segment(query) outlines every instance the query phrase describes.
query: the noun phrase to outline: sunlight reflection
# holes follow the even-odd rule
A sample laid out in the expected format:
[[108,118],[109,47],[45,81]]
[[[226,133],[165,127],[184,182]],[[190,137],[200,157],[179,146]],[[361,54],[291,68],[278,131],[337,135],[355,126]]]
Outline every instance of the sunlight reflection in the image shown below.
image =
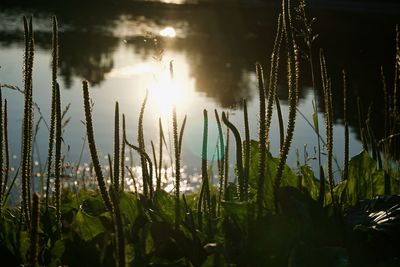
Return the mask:
[[166,27],[161,30],[160,30],[159,34],[164,37],[167,37],[172,38],[176,37],[176,32],[174,28],[169,26],[167,27]]
[[148,88],[149,90],[149,100],[153,107],[148,110],[154,110],[154,113],[158,113],[163,120],[167,119],[171,113],[173,106],[176,106],[181,112],[189,107],[188,105],[194,94],[192,81],[188,74],[189,70],[187,64],[181,64],[187,62],[179,62],[175,68],[178,72],[174,79],[171,79],[168,64],[165,64],[163,68],[156,73],[155,78]]

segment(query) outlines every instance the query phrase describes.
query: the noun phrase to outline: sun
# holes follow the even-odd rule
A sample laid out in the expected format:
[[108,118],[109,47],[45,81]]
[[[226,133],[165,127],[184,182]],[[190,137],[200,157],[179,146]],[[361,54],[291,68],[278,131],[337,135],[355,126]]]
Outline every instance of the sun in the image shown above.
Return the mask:
[[164,37],[173,38],[177,37],[176,36],[176,32],[174,28],[169,26],[167,27],[166,27],[161,30],[160,30],[159,34]]

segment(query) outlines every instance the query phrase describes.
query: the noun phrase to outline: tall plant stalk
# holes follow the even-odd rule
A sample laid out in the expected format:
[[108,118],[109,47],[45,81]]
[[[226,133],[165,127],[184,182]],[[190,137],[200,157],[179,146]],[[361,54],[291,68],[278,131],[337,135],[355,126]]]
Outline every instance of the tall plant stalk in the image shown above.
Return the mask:
[[29,258],[29,266],[33,266],[31,267],[37,266],[39,249],[39,233],[40,211],[40,198],[39,194],[35,193],[33,195],[32,220],[32,227],[30,235]]
[[105,205],[108,211],[112,212],[112,205],[107,190],[104,179],[104,177],[99,160],[96,147],[91,112],[90,98],[89,93],[88,84],[87,80],[82,82],[83,91],[84,105],[86,125],[86,130],[88,139],[88,143],[91,156],[95,172],[101,195],[103,199]]
[[173,136],[175,152],[174,154],[175,156],[175,223],[177,229],[179,225],[180,211],[180,155],[179,144],[178,127],[176,109],[175,105],[173,108]]
[[257,212],[259,217],[261,217],[263,213],[264,208],[265,182],[266,158],[267,152],[266,127],[266,94],[264,81],[263,72],[261,64],[256,64],[256,71],[258,79],[259,99],[260,106],[259,111],[259,142],[260,156],[258,170],[257,193],[256,199],[257,203]]
[[117,101],[115,104],[115,109],[114,130],[114,166],[113,170],[114,176],[113,174],[114,184],[114,189],[118,191],[120,190],[120,168],[119,170],[120,164],[120,160],[123,160],[122,156],[120,159],[120,136],[119,127],[120,129],[119,122],[119,105]]
[[30,211],[31,204],[30,191],[32,168],[32,157],[31,159],[32,145],[33,109],[32,91],[33,85],[32,79],[34,52],[34,40],[32,26],[32,17],[28,21],[26,17],[23,18],[24,26],[24,37],[25,41],[24,62],[24,108],[23,129],[22,138],[23,142],[22,147],[22,164],[21,168],[22,174],[22,209],[25,221],[29,229],[31,220]]
[[210,209],[210,194],[209,181],[207,163],[207,158],[208,136],[208,117],[207,110],[203,109],[203,131],[202,154],[202,183],[200,193],[199,192],[198,209],[199,219],[198,219],[200,230],[202,226],[202,223],[202,206],[204,202],[204,207],[203,209],[207,211],[208,210]]
[[278,17],[277,28],[273,49],[270,62],[270,70],[269,79],[268,92],[266,92],[267,97],[268,101],[267,103],[266,118],[265,126],[266,134],[266,142],[268,143],[269,138],[269,134],[272,118],[273,109],[273,105],[276,95],[276,90],[277,86],[279,69],[280,53],[282,38],[283,34],[282,21],[282,16],[281,13]]
[[[226,129],[226,142],[225,146],[224,163],[224,180],[223,185],[224,195],[224,199],[227,200],[227,190],[229,175],[229,155],[230,137],[230,131],[228,126]],[[227,120],[229,120],[229,113],[226,114]]]
[[333,156],[333,118],[332,99],[331,82],[329,78],[328,79],[326,60],[322,50],[321,49],[320,55],[321,73],[323,89],[324,93],[325,113],[325,121],[327,140],[326,145],[327,143],[327,154],[328,152],[327,161],[327,172],[328,180],[332,202],[336,210],[336,203],[335,196],[333,191],[334,185],[333,170],[332,166]]
[[219,146],[219,151],[218,156],[219,154],[218,161],[218,167],[219,187],[218,210],[218,215],[220,212],[220,207],[223,195],[224,189],[224,169],[225,151],[225,147],[224,140],[221,123],[219,117],[217,110],[215,109],[214,111],[217,123],[219,140],[218,142]]
[[244,120],[245,132],[244,153],[245,158],[244,167],[244,180],[243,182],[244,190],[247,200],[248,188],[248,184],[250,169],[250,134],[248,116],[247,106],[247,102],[244,98],[243,102]]
[[55,132],[56,114],[56,94],[57,80],[58,58],[58,25],[57,20],[55,16],[53,16],[52,21],[53,25],[52,30],[52,87],[51,110],[50,122],[49,137],[49,141],[47,161],[47,169],[46,192],[46,209],[48,208],[50,195],[50,186],[51,188],[50,181],[52,176],[53,160],[53,152]]
[[345,125],[344,134],[344,167],[343,176],[342,180],[348,180],[349,170],[349,128],[347,116],[347,84],[346,73],[343,69],[342,75],[343,73],[343,108],[344,116],[343,114],[344,122],[344,127]]
[[[3,131],[4,133],[3,120],[4,116],[3,115],[3,104],[2,93],[1,84],[0,87],[0,206],[1,206],[3,198],[3,189],[2,191],[3,185],[3,179],[4,173],[3,169],[4,169],[3,163],[4,159],[4,148],[3,150],[4,144],[4,136]],[[2,209],[0,207],[0,214],[1,216],[1,211]]]
[[114,213],[113,214],[114,226],[116,241],[116,257],[117,255],[116,267],[126,267],[125,245],[124,230],[121,212],[119,205],[120,194],[119,189],[120,188],[115,188],[115,184],[110,185],[110,195],[113,206]]
[[238,188],[239,197],[240,201],[246,201],[247,199],[247,195],[245,191],[244,178],[243,164],[242,153],[242,143],[239,131],[238,130],[227,118],[227,117],[224,111],[222,114],[222,119],[224,123],[232,132],[235,138],[236,146],[236,160],[237,164],[238,180],[239,185]]
[[[5,99],[4,102],[3,121],[4,149],[5,164],[4,175],[3,187],[1,189],[0,187],[1,193],[4,197],[6,191],[8,182],[10,169],[9,158],[9,152],[8,131],[8,116],[7,99]],[[0,202],[1,206],[2,202]],[[6,201],[6,199],[3,200]]]
[[[152,197],[152,188],[153,190],[152,184],[149,180],[148,170],[147,169],[146,160],[142,154],[140,156],[142,170],[143,188],[144,195],[147,199],[148,198],[150,192],[150,197]],[[142,104],[139,117],[138,128],[138,142],[140,150],[145,151],[144,133],[143,126],[143,121],[144,113],[148,97],[148,91],[146,91],[146,94]]]
[[161,118],[159,118],[159,154],[158,175],[156,183],[156,188],[157,190],[161,190],[161,174],[163,158],[163,145],[164,135],[163,131]]
[[125,120],[125,116],[123,113],[122,118],[122,139],[121,150],[120,161],[121,179],[120,191],[124,192],[125,176],[125,150],[126,142],[125,144],[126,134],[126,127]]
[[61,104],[60,89],[57,83],[56,86],[56,93],[55,104],[56,108],[55,115],[56,125],[55,129],[56,137],[55,142],[56,140],[55,147],[55,200],[56,212],[57,224],[58,234],[61,234],[60,228],[61,224],[61,181],[60,183],[62,169],[61,150],[62,131],[61,130],[62,127],[61,122]]
[[280,150],[280,156],[274,186],[274,199],[276,212],[278,208],[277,192],[280,186],[284,168],[291,144],[294,132],[296,115],[296,108],[298,100],[299,84],[299,70],[298,51],[296,42],[294,36],[291,15],[291,11],[290,0],[282,0],[283,20],[283,30],[287,48],[287,74],[289,94],[289,109],[287,131],[283,146]]

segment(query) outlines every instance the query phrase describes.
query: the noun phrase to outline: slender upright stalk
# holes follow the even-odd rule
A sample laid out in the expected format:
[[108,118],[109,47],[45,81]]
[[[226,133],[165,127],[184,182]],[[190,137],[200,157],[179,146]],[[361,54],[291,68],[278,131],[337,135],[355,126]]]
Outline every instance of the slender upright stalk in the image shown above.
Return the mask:
[[285,136],[284,138],[285,133],[284,128],[283,117],[282,113],[279,99],[277,95],[275,95],[275,101],[277,109],[278,123],[279,127],[280,139],[280,149],[282,149],[284,145],[284,144]]
[[120,168],[121,174],[120,189],[118,189],[122,192],[124,191],[125,177],[125,145],[126,147],[125,141],[126,137],[125,136],[125,127],[126,129],[125,121],[125,117],[123,113],[122,130],[123,128],[122,138],[121,142],[122,142],[121,146],[120,157]]
[[320,55],[322,84],[324,91],[325,113],[325,120],[327,140],[328,166],[327,174],[330,191],[332,202],[336,210],[336,202],[333,190],[334,186],[333,171],[332,167],[333,153],[333,116],[332,101],[331,82],[329,78],[328,78],[326,61],[323,53],[321,49]]
[[270,68],[269,80],[268,91],[266,94],[268,99],[266,115],[266,137],[268,143],[269,137],[270,125],[271,125],[273,109],[273,105],[275,98],[278,79],[279,68],[280,52],[282,39],[283,35],[282,20],[282,15],[280,14],[278,18],[277,32],[275,38],[274,45],[271,57]]
[[[224,199],[227,200],[227,190],[229,174],[229,154],[230,136],[230,132],[229,127],[227,127],[226,132],[226,142],[225,146],[224,165],[224,181],[223,185],[224,189]],[[227,113],[227,120],[229,120],[229,113]]]
[[163,131],[161,118],[159,118],[159,155],[158,174],[159,172],[158,178],[156,182],[156,188],[157,190],[161,190],[161,174],[163,158],[163,144],[164,136]]
[[[155,169],[156,183],[160,180],[159,175],[160,175],[158,171],[159,170],[158,168],[158,164],[156,155],[155,148],[153,141],[151,141],[151,145],[153,158],[154,166]],[[158,190],[157,188],[157,184],[156,186],[156,190]]]
[[58,27],[57,18],[53,15],[52,21],[53,25],[52,34],[52,87],[51,114],[50,121],[48,154],[47,159],[47,170],[46,193],[46,209],[48,208],[50,195],[50,186],[51,188],[50,181],[52,176],[53,158],[53,150],[55,133],[56,113],[56,96],[57,80],[58,58]]
[[177,229],[179,225],[180,211],[180,156],[179,145],[178,128],[177,119],[176,108],[174,105],[173,110],[173,135],[175,151],[175,224]]
[[247,103],[245,99],[243,100],[244,120],[245,132],[244,153],[245,158],[244,167],[244,179],[243,183],[244,187],[244,191],[247,199],[248,189],[248,184],[250,169],[250,135],[248,118]]
[[343,108],[344,116],[343,114],[345,129],[344,138],[345,136],[344,145],[344,168],[342,180],[348,180],[349,166],[349,128],[347,116],[347,86],[346,77],[346,73],[343,69],[343,95],[344,93],[343,99],[344,99],[343,104]]
[[[4,169],[3,162],[4,158],[3,160],[4,153],[3,155],[4,149],[3,150],[4,144],[4,138],[3,129],[4,131],[3,122],[3,109],[2,105],[3,105],[2,93],[1,84],[0,86],[0,205],[2,204],[3,194],[3,189],[2,191],[3,185],[3,174],[6,173],[2,170]],[[2,209],[0,207],[0,214],[1,216],[1,211]]]
[[[6,191],[9,177],[10,168],[9,159],[9,152],[8,133],[8,116],[7,99],[5,99],[4,102],[4,110],[3,114],[4,118],[3,128],[4,126],[3,132],[4,136],[5,158],[5,166],[4,177],[3,188],[0,188],[0,189],[2,192],[3,197]],[[0,203],[1,205],[1,201]]]
[[88,143],[91,156],[97,180],[104,203],[108,211],[112,212],[112,205],[107,190],[104,180],[104,176],[101,167],[98,156],[95,142],[94,133],[91,114],[91,109],[89,93],[88,84],[87,80],[82,82],[83,88],[84,106],[85,112],[86,126],[86,130],[88,139]]
[[256,63],[256,71],[258,79],[259,99],[260,106],[259,113],[259,142],[260,156],[258,168],[257,194],[256,198],[257,204],[257,209],[258,217],[262,216],[264,208],[264,204],[265,198],[264,200],[265,190],[265,181],[266,159],[267,151],[266,128],[266,93],[264,81],[263,72],[261,64]]
[[[144,133],[143,130],[143,122],[144,112],[148,97],[148,91],[146,91],[146,94],[142,104],[139,117],[138,128],[138,140],[139,148],[143,151],[145,151]],[[153,189],[152,188],[152,184],[149,183],[148,176],[147,167],[145,158],[141,155],[140,159],[141,159],[142,174],[143,184],[143,189],[144,195],[147,199],[149,195],[149,190]]]
[[289,110],[287,131],[283,147],[280,151],[280,156],[274,186],[274,198],[276,211],[278,211],[278,207],[277,192],[280,186],[284,168],[291,144],[294,132],[296,115],[296,108],[298,100],[299,86],[299,70],[298,51],[294,36],[291,15],[290,0],[282,0],[283,20],[283,27],[285,38],[287,45],[287,61],[288,65],[287,69],[288,75],[289,101]]
[[114,134],[114,166],[113,170],[114,174],[113,176],[114,182],[114,188],[119,191],[120,187],[120,168],[119,170],[120,164],[120,160],[123,160],[122,156],[120,159],[120,136],[119,127],[120,129],[119,122],[119,105],[117,101],[115,105]]
[[217,110],[216,109],[214,110],[218,128],[219,138],[218,144],[219,144],[218,170],[219,182],[219,188],[218,209],[218,215],[220,211],[220,207],[222,199],[224,186],[224,160],[225,156],[224,141],[221,123],[219,117]]
[[38,243],[39,241],[39,231],[40,209],[40,198],[39,194],[35,193],[33,195],[32,220],[32,227],[30,235],[29,260],[29,266],[33,267],[37,266],[39,247]]
[[61,229],[60,231],[61,221],[61,184],[60,182],[62,169],[61,150],[62,133],[61,128],[61,104],[60,89],[57,83],[56,85],[55,109],[55,115],[56,125],[55,129],[56,137],[55,142],[56,140],[55,147],[55,202],[56,210],[57,226],[59,237],[61,234]]
[[119,205],[119,189],[114,187],[114,184],[111,184],[109,190],[114,212],[113,214],[114,226],[116,241],[116,254],[118,258],[116,262],[116,267],[125,267],[126,260],[125,253],[125,243],[123,223],[122,218],[121,211]]
[[[153,164],[149,155],[143,150],[139,147],[132,144],[126,139],[125,138],[125,142],[127,146],[133,149],[139,153],[141,157],[143,157],[145,160],[145,164],[149,163],[148,164],[149,170],[149,174],[150,180],[152,180],[153,172]],[[128,170],[130,171],[129,167]],[[147,169],[147,166],[146,167]]]
[[244,178],[242,154],[242,143],[241,138],[239,132],[235,126],[228,120],[226,114],[225,116],[225,112],[223,112],[222,115],[222,119],[224,123],[232,132],[235,138],[236,146],[236,157],[238,176],[239,188],[238,193],[239,191],[239,197],[240,201],[246,201],[247,199],[247,195],[245,191],[244,182]]
[[34,43],[32,27],[32,18],[29,19],[29,24],[26,17],[23,18],[24,24],[25,41],[24,62],[24,109],[23,130],[22,141],[23,139],[22,150],[22,167],[21,165],[22,173],[22,208],[26,224],[30,230],[31,219],[30,212],[31,202],[30,193],[30,189],[32,169],[32,157],[31,159],[32,144],[33,111],[32,113],[33,106],[32,93],[33,84],[32,83],[33,62],[34,50]]

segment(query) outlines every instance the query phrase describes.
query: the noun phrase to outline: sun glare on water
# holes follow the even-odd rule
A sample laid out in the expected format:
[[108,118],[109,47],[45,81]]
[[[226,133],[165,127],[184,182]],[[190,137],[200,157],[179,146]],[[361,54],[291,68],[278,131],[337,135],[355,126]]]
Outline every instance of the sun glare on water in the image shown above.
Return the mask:
[[182,111],[188,108],[188,104],[193,94],[191,87],[190,80],[186,75],[182,77],[177,77],[173,79],[170,76],[169,70],[165,69],[158,72],[158,77],[155,78],[153,83],[151,83],[148,89],[149,91],[149,99],[152,103],[155,111],[157,111],[162,119],[166,119],[170,115],[173,108],[175,106]]
[[160,30],[159,34],[163,37],[175,38],[176,36],[176,32],[174,28],[169,26],[167,27],[166,27],[161,30]]

